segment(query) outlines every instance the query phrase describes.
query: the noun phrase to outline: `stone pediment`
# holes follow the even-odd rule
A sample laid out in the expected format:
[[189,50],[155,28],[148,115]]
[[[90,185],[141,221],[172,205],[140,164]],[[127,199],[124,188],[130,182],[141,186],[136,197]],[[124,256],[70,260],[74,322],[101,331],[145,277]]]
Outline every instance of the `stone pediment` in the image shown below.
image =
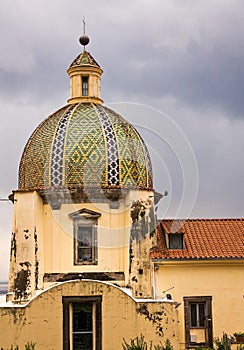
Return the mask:
[[69,214],[69,218],[70,217],[73,219],[77,219],[81,218],[88,219],[98,219],[101,215],[101,213],[96,212],[86,208],[83,208],[79,210]]

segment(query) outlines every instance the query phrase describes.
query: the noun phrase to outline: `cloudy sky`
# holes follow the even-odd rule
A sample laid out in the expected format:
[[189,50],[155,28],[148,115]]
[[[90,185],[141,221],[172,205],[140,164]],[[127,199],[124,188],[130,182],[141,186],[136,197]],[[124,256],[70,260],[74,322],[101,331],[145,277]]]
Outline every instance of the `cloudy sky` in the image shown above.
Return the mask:
[[[244,97],[244,9],[242,0],[125,0],[120,2],[109,0],[24,0],[1,0],[0,15],[0,36],[1,44],[0,67],[0,108],[1,112],[0,141],[1,154],[0,197],[5,199],[17,185],[18,164],[25,144],[35,127],[47,116],[65,104],[69,96],[69,79],[65,70],[82,49],[77,40],[82,32],[82,16],[86,17],[86,29],[91,41],[87,48],[101,65],[104,71],[102,83],[102,97],[107,105],[122,114],[136,126],[145,139],[153,159],[155,189],[162,193],[167,190],[170,194],[162,199],[158,207],[158,217],[242,217],[244,205]],[[7,271],[12,214],[12,204],[0,201],[0,241],[0,280],[7,278]]]

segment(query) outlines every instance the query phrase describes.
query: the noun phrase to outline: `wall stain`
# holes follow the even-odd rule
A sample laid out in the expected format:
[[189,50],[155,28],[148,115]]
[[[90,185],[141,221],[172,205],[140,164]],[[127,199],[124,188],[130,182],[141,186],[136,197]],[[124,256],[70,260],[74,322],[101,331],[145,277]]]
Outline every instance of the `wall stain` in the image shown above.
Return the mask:
[[160,308],[162,310],[151,313],[149,311],[146,304],[143,303],[142,305],[142,302],[136,310],[136,312],[143,316],[151,322],[153,323],[153,324],[156,328],[156,334],[157,334],[162,337],[164,336],[164,332],[163,330],[162,323],[163,319],[166,315],[166,314],[162,305]]
[[38,287],[39,272],[39,268],[38,253],[38,238],[36,230],[36,228],[35,226],[34,233],[35,249],[35,288],[37,291]]
[[19,271],[18,271],[14,280],[14,286],[15,300],[17,300],[26,299],[28,296],[28,289],[30,285],[30,273],[31,275],[30,268],[31,264],[28,262],[23,262],[19,264],[23,268]]
[[17,248],[16,237],[16,233],[14,232],[12,232],[11,246],[10,251],[10,261],[12,261],[13,256],[14,258],[14,262],[16,262]]

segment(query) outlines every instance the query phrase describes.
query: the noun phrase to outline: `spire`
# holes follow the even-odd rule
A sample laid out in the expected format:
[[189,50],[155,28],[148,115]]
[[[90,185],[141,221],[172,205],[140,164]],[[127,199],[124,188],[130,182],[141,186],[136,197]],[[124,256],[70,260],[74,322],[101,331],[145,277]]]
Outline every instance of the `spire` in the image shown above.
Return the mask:
[[80,44],[84,46],[83,52],[78,56],[75,59],[71,64],[67,72],[68,72],[70,79],[70,98],[68,101],[69,104],[80,102],[92,102],[98,104],[104,103],[100,97],[100,86],[101,76],[103,71],[97,62],[85,48],[88,44],[90,40],[88,36],[85,34],[85,30],[86,24],[84,16],[83,18],[83,34],[79,40]]

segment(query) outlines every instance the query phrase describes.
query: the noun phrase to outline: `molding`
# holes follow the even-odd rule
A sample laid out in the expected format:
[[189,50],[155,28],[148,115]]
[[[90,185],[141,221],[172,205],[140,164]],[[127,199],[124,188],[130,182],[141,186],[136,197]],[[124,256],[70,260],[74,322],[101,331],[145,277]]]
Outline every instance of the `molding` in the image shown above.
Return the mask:
[[75,273],[45,273],[43,279],[44,283],[49,282],[49,283],[58,282],[65,282],[75,280],[86,280],[107,281],[124,281],[125,277],[124,272],[93,272],[77,273],[73,272]]
[[69,217],[75,220],[78,219],[82,218],[87,219],[98,219],[101,215],[102,214],[88,209],[87,208],[83,208],[79,210],[68,214]]

